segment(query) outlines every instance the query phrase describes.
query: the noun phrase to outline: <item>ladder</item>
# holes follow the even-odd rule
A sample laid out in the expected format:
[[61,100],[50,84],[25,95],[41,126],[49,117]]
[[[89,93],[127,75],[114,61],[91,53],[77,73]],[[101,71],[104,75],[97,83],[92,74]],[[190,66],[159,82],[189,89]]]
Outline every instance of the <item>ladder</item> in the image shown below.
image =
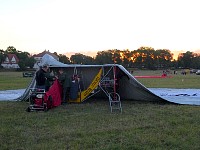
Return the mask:
[[113,109],[120,110],[121,114],[122,112],[122,108],[120,99],[120,95],[118,93],[112,92],[110,93],[109,94],[109,100],[111,112],[112,114],[113,110]]
[[121,113],[122,111],[122,107],[121,103],[120,96],[117,92],[116,88],[117,86],[116,70],[116,66],[114,65],[115,66],[111,66],[111,67],[105,75],[104,73],[104,76],[100,82],[100,84],[99,84],[102,91],[108,96],[109,100],[109,104],[111,112],[113,112],[114,109],[119,110],[120,110]]

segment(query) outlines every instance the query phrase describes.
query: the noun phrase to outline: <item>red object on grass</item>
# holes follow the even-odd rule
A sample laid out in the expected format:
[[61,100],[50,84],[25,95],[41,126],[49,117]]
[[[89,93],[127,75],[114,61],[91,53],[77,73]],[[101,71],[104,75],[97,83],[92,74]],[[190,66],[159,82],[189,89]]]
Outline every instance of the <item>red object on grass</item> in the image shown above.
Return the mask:
[[60,84],[57,79],[56,79],[53,84],[50,88],[49,91],[46,92],[44,96],[44,101],[47,102],[48,109],[50,107],[49,104],[50,103],[49,100],[50,102],[49,98],[51,95],[52,101],[51,107],[56,107],[60,105],[61,105],[61,98],[62,88]]
[[161,75],[163,76],[133,76],[136,78],[172,78],[172,76],[165,76]]
[[34,104],[37,106],[42,106],[43,104],[42,103],[42,99],[37,98],[35,99],[34,100]]

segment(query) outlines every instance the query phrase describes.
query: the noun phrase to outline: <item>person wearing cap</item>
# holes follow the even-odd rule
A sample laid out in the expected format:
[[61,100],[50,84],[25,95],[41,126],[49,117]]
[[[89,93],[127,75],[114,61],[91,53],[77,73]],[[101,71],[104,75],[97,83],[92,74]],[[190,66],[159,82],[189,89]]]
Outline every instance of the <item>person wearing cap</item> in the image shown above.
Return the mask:
[[43,89],[45,89],[45,91],[48,91],[50,86],[49,81],[49,80],[53,80],[55,78],[49,75],[51,74],[48,72],[49,68],[48,65],[43,65],[36,73],[36,88]]

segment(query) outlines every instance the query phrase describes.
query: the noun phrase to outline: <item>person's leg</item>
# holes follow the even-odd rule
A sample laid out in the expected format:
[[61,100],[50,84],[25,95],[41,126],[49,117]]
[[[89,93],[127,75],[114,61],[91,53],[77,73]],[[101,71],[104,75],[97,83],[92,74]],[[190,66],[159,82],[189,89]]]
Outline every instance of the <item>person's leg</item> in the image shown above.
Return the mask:
[[67,87],[66,94],[66,101],[69,101],[70,89],[70,87]]
[[67,88],[65,87],[63,87],[63,94],[62,99],[62,103],[66,103],[67,101],[66,100]]

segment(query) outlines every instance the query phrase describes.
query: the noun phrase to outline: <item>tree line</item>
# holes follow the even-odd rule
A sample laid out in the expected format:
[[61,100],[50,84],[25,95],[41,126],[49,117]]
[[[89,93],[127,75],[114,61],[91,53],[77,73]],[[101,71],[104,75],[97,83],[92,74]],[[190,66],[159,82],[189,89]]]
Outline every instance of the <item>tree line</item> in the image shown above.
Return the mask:
[[[82,53],[77,53],[68,57],[66,55],[55,52],[54,53],[59,59],[59,61],[68,64],[84,64],[88,65],[103,64],[118,64],[122,65],[127,68],[136,68],[140,69],[144,68],[149,69],[164,69],[175,68],[173,69],[182,68],[189,68],[198,69],[200,65],[200,54],[188,51],[184,53],[180,53],[178,56],[177,60],[173,59],[173,54],[170,50],[166,49],[159,49],[155,50],[154,48],[150,47],[141,47],[136,50],[122,50],[114,49],[110,50],[98,51],[96,56],[93,57],[81,54]],[[5,59],[7,54],[16,54],[16,55],[19,59],[19,67],[23,70],[27,68],[28,67],[33,68],[35,62],[34,58],[30,53],[17,50],[14,46],[10,46],[5,50],[0,49],[0,62],[2,63]]]

